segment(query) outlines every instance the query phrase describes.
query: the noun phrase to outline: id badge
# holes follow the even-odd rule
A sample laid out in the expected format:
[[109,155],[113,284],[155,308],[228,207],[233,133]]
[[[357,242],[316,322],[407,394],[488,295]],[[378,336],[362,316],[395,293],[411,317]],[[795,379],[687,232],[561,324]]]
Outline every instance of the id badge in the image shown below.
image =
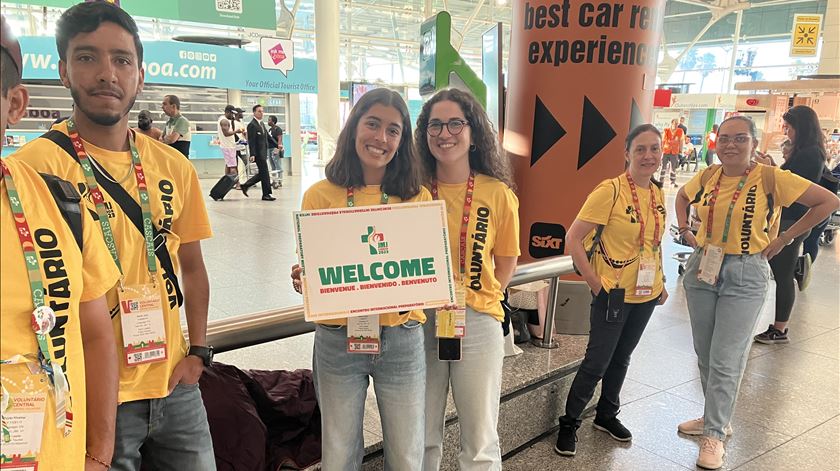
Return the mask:
[[372,354],[380,354],[380,324],[378,315],[370,315],[372,316],[352,317],[347,319],[347,338],[348,344],[347,353]]
[[152,284],[140,284],[138,285],[128,285],[118,291],[120,304],[123,341],[127,364],[129,367],[142,364],[163,361],[167,359],[167,347],[165,326],[160,293],[156,285]]
[[722,247],[712,245],[708,245],[703,248],[703,254],[700,263],[697,278],[701,281],[714,286],[717,282],[721,268],[724,256],[724,252]]
[[47,394],[13,394],[9,396],[6,410],[2,412],[3,433],[0,444],[4,463],[0,464],[0,469],[20,471],[34,471],[38,469],[37,457],[41,447],[47,401]]
[[656,258],[649,256],[645,256],[640,259],[635,291],[635,296],[648,296],[653,293],[653,289],[656,271]]
[[459,284],[456,288],[456,299],[457,309],[449,310],[442,310],[437,312],[435,321],[436,333],[436,337],[441,338],[463,338],[466,334],[466,304],[465,300],[466,294],[466,290],[464,286]]

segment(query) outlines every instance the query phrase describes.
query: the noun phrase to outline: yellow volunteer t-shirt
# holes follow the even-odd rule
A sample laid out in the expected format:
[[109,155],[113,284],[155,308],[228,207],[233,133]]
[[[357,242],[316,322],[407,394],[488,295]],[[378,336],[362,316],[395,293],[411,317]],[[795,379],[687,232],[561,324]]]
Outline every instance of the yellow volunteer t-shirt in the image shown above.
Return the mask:
[[[477,311],[488,314],[501,321],[505,318],[500,302],[504,296],[499,282],[495,277],[493,255],[519,257],[519,232],[518,199],[512,190],[504,183],[494,178],[479,173],[475,178],[475,185],[467,234],[464,283],[466,287],[466,304]],[[467,186],[465,182],[457,184],[438,183],[438,198],[446,202],[450,248],[452,255],[453,273],[460,274],[460,236]]]
[[[333,184],[325,179],[314,184],[304,193],[301,210],[312,210],[347,207],[347,189]],[[354,206],[371,206],[381,204],[381,191],[379,185],[370,185],[354,190]],[[396,313],[383,314],[379,316],[381,326],[394,326],[403,324],[410,320],[415,320],[425,324],[426,317],[422,310],[412,310],[404,314]],[[404,202],[413,202],[432,201],[431,196],[427,189],[421,187],[420,192],[412,198]],[[346,319],[331,319],[318,323],[330,325],[346,325],[347,321]],[[395,204],[403,202],[399,197],[389,195],[388,204]]]
[[[136,134],[136,142],[148,186],[153,222],[160,232],[166,234],[166,242],[175,273],[179,274],[178,250],[182,244],[209,238],[212,234],[196,172],[191,163],[177,150],[141,134]],[[174,286],[163,279],[163,270],[158,260],[157,283],[160,287],[167,341],[167,360],[129,367],[124,353],[117,287],[111,290],[107,297],[116,337],[120,368],[120,402],[166,397],[168,390],[168,383],[172,370],[186,354],[187,347],[182,332],[180,317]],[[101,188],[125,278],[124,284],[148,283],[148,270],[145,241],[141,233],[106,191]],[[19,150],[9,158],[25,161],[37,170],[51,173],[84,187],[83,199],[95,215],[95,206],[87,189],[86,180],[79,164],[63,150],[46,139],[36,139]],[[85,149],[95,162],[116,180],[135,201],[139,201],[135,176],[132,170],[130,152],[114,152],[99,148],[85,141]],[[67,134],[66,122],[52,128]]]
[[[659,240],[661,241],[665,231],[666,215],[664,204],[664,195],[662,189],[651,183],[647,189],[636,186],[640,209],[645,226],[644,245],[645,256],[653,256],[656,261],[656,270],[652,294],[645,296],[636,296],[635,291],[640,261],[640,224],[636,213],[631,190],[626,175],[601,182],[588,197],[578,215],[577,219],[604,226],[601,238],[601,246],[594,252],[592,263],[596,273],[600,276],[604,291],[609,292],[618,282],[618,287],[625,289],[625,301],[629,303],[644,303],[659,297],[663,289],[663,281],[661,247],[655,253],[653,245],[657,218],[659,222]],[[653,195],[655,199],[656,214],[650,209],[650,200]]]
[[[758,164],[751,171],[733,210],[728,238],[724,248],[725,254],[754,254],[763,251],[769,243],[767,216],[768,212],[767,193],[774,194],[774,220],[779,216],[782,207],[791,206],[807,189],[811,182],[788,171],[773,166],[775,177],[775,190],[769,191],[763,187],[762,175],[762,164]],[[700,200],[695,204],[701,224],[696,236],[699,246],[710,244],[724,247],[723,236],[726,216],[735,191],[742,176],[724,176],[721,167],[708,180],[703,188]],[[715,207],[712,240],[706,241],[706,228],[709,210],[708,201],[715,186],[720,178],[721,184]],[[695,196],[701,189],[701,172],[695,175],[683,188],[689,200],[693,200]]]
[[[45,182],[36,172],[24,163],[6,160],[15,183],[34,242],[45,290],[45,305],[52,307],[56,314],[56,327],[50,332],[48,343],[53,361],[62,367],[68,379],[72,398],[73,427],[70,435],[66,437],[54,425],[54,399],[46,374],[39,373],[32,375],[25,364],[0,365],[0,381],[10,394],[43,394],[47,396],[38,469],[48,471],[77,471],[83,469],[86,446],[86,397],[85,366],[79,315],[79,303],[93,300],[102,296],[118,281],[119,274],[110,257],[96,223],[89,214],[83,213],[83,251],[80,250],[71,230],[64,220]],[[31,316],[34,308],[23,254],[6,191],[5,182],[0,178],[0,301],[0,358],[7,360],[16,355],[37,354],[38,348],[36,337],[31,326]],[[0,443],[0,451],[4,451],[4,444]]]

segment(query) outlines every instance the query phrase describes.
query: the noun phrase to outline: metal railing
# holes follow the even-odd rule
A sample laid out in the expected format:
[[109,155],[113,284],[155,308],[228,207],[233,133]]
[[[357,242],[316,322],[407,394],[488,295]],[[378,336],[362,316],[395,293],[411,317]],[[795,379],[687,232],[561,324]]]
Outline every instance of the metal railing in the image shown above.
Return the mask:
[[[207,329],[207,343],[214,346],[214,350],[219,353],[243,348],[315,331],[315,324],[304,321],[303,305],[295,305],[286,307],[231,317],[210,322]],[[508,287],[511,287],[546,279],[550,280],[548,303],[544,326],[543,339],[534,343],[540,347],[549,348],[557,347],[552,334],[554,330],[554,309],[556,302],[558,284],[557,276],[574,273],[571,256],[558,256],[518,266]],[[188,334],[185,328],[183,333]]]

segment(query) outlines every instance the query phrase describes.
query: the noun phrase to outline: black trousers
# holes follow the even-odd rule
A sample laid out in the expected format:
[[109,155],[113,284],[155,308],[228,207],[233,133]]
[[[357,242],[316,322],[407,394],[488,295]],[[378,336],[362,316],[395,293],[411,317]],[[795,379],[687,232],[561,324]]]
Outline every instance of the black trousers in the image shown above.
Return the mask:
[[[788,322],[795,302],[797,288],[795,287],[794,277],[797,261],[800,254],[800,249],[804,240],[810,233],[805,233],[794,239],[792,243],[786,246],[776,255],[769,262],[776,284],[776,301],[775,322]],[[786,230],[793,225],[796,221],[792,220],[782,220],[780,223],[780,232]]]
[[242,186],[247,189],[259,182],[261,182],[262,196],[269,196],[272,192],[270,184],[270,178],[266,156],[255,156],[255,160],[258,170],[257,174],[248,179]]
[[630,362],[631,355],[636,347],[657,304],[658,299],[639,304],[624,303],[623,322],[606,322],[606,313],[608,295],[603,289],[592,301],[590,313],[590,335],[584,359],[574,379],[566,401],[566,416],[560,420],[580,422],[580,417],[586,405],[592,397],[598,382],[602,382],[601,395],[596,409],[598,418],[609,419],[616,416],[620,408],[620,393]]

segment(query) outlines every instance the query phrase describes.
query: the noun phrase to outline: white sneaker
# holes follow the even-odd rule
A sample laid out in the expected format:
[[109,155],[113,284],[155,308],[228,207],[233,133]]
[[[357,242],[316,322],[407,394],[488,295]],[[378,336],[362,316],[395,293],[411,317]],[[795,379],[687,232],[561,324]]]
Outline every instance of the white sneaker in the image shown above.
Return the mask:
[[[704,417],[700,417],[700,418],[689,420],[678,425],[678,431],[686,435],[698,436],[703,434],[704,428]],[[731,424],[728,424],[724,429],[724,433],[728,436],[733,435],[733,430]]]
[[722,441],[712,437],[704,436],[700,442],[700,448],[696,464],[699,467],[704,469],[715,470],[721,468],[723,465],[723,459],[725,454],[724,445]]

